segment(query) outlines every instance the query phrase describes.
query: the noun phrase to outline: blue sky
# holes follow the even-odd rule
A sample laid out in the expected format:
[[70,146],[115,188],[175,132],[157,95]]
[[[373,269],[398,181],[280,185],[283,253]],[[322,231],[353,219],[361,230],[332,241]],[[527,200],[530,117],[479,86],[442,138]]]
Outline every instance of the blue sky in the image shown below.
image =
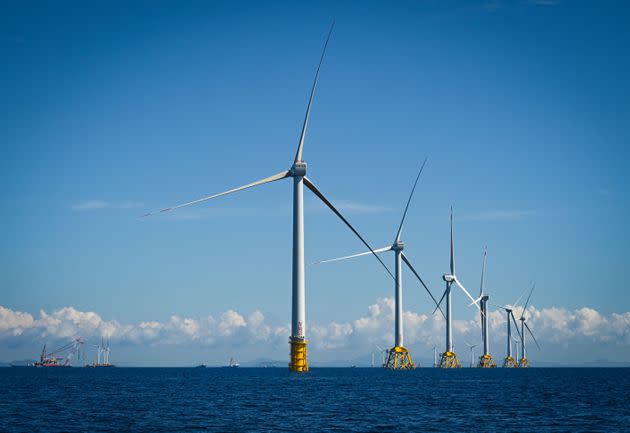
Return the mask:
[[[68,307],[122,323],[167,322],[171,316],[199,318],[235,310],[245,317],[259,310],[273,326],[285,327],[290,315],[291,184],[281,181],[168,216],[139,220],[142,213],[257,180],[291,166],[316,62],[332,17],[337,23],[323,68],[304,151],[310,176],[376,248],[392,242],[415,173],[426,155],[429,159],[411,207],[403,236],[407,254],[437,296],[443,290],[442,274],[448,269],[448,208],[454,205],[458,276],[470,290],[478,290],[483,245],[488,245],[488,288],[495,303],[513,302],[533,279],[538,283],[532,302],[536,308],[593,309],[607,319],[630,311],[630,298],[620,277],[626,266],[630,196],[626,184],[630,112],[628,7],[622,2],[549,1],[427,2],[365,3],[206,3],[167,4],[28,4],[6,9],[0,20],[2,139],[0,222],[6,232],[0,245],[1,305],[8,310],[39,316]],[[380,299],[393,296],[393,285],[374,259],[368,257],[354,261],[307,268],[307,323],[322,326],[355,321]],[[309,194],[306,204],[306,256],[307,262],[362,251],[362,244]],[[37,332],[0,337],[1,359],[26,355],[55,333]],[[430,315],[429,298],[405,274],[405,309]],[[455,314],[468,321],[474,314],[463,297],[455,296]],[[255,358],[260,348],[239,348],[242,358]],[[286,358],[284,340],[270,356]],[[593,353],[604,352],[605,343],[592,341]],[[129,349],[129,358],[143,363],[142,353]],[[336,355],[322,346],[319,357],[333,359]],[[629,346],[630,324],[621,331]],[[188,347],[175,363],[195,353]],[[549,346],[537,356],[553,358]]]

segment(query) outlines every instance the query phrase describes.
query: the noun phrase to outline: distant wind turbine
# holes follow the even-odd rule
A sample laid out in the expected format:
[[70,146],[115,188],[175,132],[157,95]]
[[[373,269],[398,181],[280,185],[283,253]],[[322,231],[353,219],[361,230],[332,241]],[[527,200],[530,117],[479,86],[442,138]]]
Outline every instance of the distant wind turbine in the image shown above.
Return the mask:
[[452,335],[452,312],[451,289],[453,282],[465,293],[475,306],[480,309],[478,301],[474,299],[458,279],[455,273],[454,239],[453,236],[453,209],[451,206],[450,213],[450,274],[444,274],[443,279],[446,283],[446,288],[440,300],[437,304],[439,306],[446,296],[446,348],[445,352],[441,354],[440,365],[441,368],[460,368],[461,365],[454,350]]
[[525,330],[527,330],[531,336],[537,347],[540,349],[540,347],[530,328],[529,327],[526,322],[525,315],[531,296],[535,287],[535,284],[533,284],[523,309],[519,320],[521,321],[521,357],[519,361],[519,368],[525,368],[530,366],[529,362],[526,355],[525,335]]
[[439,309],[438,303],[429,289],[403,252],[404,246],[401,237],[403,227],[409,207],[419,179],[425,166],[427,159],[425,158],[416,177],[408,199],[396,234],[393,243],[388,246],[371,251],[351,255],[317,262],[315,264],[334,262],[372,254],[393,251],[395,256],[395,338],[394,347],[388,350],[388,361],[384,366],[385,368],[401,370],[414,369],[416,365],[413,361],[408,349],[404,347],[403,332],[402,272],[403,261],[419,281],[431,298],[436,306],[436,310]]
[[[504,359],[502,367],[505,368],[514,368],[518,367],[518,355],[515,357],[512,356],[512,338],[513,340],[511,325],[514,324],[516,331],[520,338],[522,338],[518,328],[519,328],[513,313],[513,306],[506,305],[504,306],[492,304],[495,307],[501,309],[505,311],[507,315],[506,319],[507,329],[507,353]],[[523,295],[521,295],[513,305],[515,305],[519,302]]]
[[473,345],[467,342],[464,343],[469,347],[470,351],[470,368],[472,368],[475,366],[474,359],[474,348],[478,346],[478,344],[475,344]]

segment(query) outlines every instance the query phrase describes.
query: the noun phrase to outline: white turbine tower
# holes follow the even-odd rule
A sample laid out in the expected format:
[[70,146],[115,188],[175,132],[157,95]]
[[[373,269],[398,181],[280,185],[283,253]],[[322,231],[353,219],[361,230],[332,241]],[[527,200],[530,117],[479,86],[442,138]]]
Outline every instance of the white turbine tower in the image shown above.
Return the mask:
[[388,351],[387,349],[383,349],[379,346],[375,344],[376,348],[378,349],[381,354],[382,362],[381,361],[381,366],[384,367],[385,365]]
[[454,350],[452,336],[452,310],[451,289],[453,282],[465,293],[475,306],[480,309],[478,301],[474,299],[457,278],[455,271],[454,242],[453,235],[453,209],[451,206],[450,213],[450,274],[443,275],[443,279],[446,283],[446,288],[438,303],[438,307],[446,296],[446,351],[442,353],[439,366],[442,368],[462,368],[459,360]]
[[480,355],[478,366],[480,368],[495,368],[496,366],[495,362],[490,354],[489,347],[489,326],[487,318],[487,306],[489,297],[485,290],[485,276],[487,252],[487,247],[484,247],[483,262],[481,275],[480,290],[478,301],[480,301],[480,315],[482,335],[483,353],[481,357]]
[[519,350],[518,346],[519,346],[521,340],[518,338],[514,336],[512,336],[512,340],[514,344],[515,352],[515,359],[518,360],[519,358]]
[[526,322],[525,315],[528,305],[530,298],[535,287],[535,283],[531,289],[523,309],[519,320],[521,321],[521,330],[520,334],[521,340],[521,357],[519,361],[519,367],[524,368],[529,367],[529,362],[526,355],[525,334],[525,330],[527,330],[533,339],[537,347],[540,349],[540,347],[530,328],[529,327]]
[[303,150],[311,108],[319,77],[320,70],[331,34],[334,26],[334,21],[327,36],[315,75],[310,95],[295,157],[290,169],[260,180],[226,191],[174,206],[152,213],[145,214],[144,216],[171,211],[257,186],[287,178],[293,178],[293,233],[292,266],[292,312],[290,346],[291,347],[289,369],[298,372],[308,372],[306,330],[305,307],[304,235],[304,219],[303,186],[307,187],[337,215],[375,256],[387,270],[392,275],[383,262],[374,252],[371,247],[345,218],[306,176],[307,165],[302,158]]
[[474,358],[474,348],[478,346],[478,344],[475,344],[473,345],[467,342],[464,343],[469,347],[470,351],[470,368],[474,368],[475,367]]
[[364,252],[347,256],[316,262],[316,264],[334,262],[376,253],[393,251],[395,255],[395,343],[393,348],[389,349],[387,361],[384,366],[386,368],[400,370],[414,369],[416,366],[407,348],[404,347],[403,330],[403,321],[402,282],[402,265],[403,261],[420,282],[432,299],[438,310],[439,307],[435,298],[403,252],[404,244],[401,240],[402,231],[405,219],[420,176],[425,166],[427,159],[425,158],[416,178],[404,210],[400,224],[392,245],[377,249],[370,252]]

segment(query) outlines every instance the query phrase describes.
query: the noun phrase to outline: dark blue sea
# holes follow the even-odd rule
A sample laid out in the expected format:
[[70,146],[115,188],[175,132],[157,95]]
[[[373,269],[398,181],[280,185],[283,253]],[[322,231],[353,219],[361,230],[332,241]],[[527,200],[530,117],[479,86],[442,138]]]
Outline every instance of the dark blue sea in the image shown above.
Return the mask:
[[73,368],[63,369],[1,368],[0,373],[0,432],[264,432],[268,431],[357,432],[421,431],[528,432],[595,432],[630,431],[630,369],[592,369],[536,368],[517,370],[485,370],[477,369],[443,370],[424,368],[409,372],[393,372],[375,368],[316,368],[304,375],[293,374],[282,368],[123,368],[101,369]]

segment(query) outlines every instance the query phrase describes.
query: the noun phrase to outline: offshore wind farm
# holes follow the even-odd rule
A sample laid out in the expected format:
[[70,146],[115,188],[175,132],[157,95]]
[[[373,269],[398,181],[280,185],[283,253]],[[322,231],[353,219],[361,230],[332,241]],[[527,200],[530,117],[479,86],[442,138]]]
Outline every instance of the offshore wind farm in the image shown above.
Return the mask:
[[[485,267],[485,252],[482,272],[480,298],[476,300],[460,282],[455,274],[455,259],[453,229],[453,208],[450,209],[450,273],[442,275],[447,288],[438,302],[434,296],[403,252],[404,243],[400,240],[406,216],[419,180],[428,158],[425,158],[419,170],[404,209],[401,220],[392,245],[374,250],[369,244],[331,202],[321,192],[306,175],[307,164],[303,159],[303,152],[307,129],[321,68],[334,27],[334,21],[327,34],[316,70],[310,94],[294,160],[290,169],[236,188],[144,214],[143,218],[195,205],[223,196],[268,183],[288,178],[293,178],[293,222],[291,334],[289,338],[290,350],[288,369],[294,372],[309,372],[309,366],[307,357],[306,320],[304,244],[304,208],[303,187],[310,189],[358,238],[370,251],[332,259],[320,260],[317,264],[339,261],[366,255],[373,255],[394,280],[395,296],[394,344],[387,352],[387,360],[383,364],[384,368],[394,370],[414,370],[416,366],[408,349],[404,346],[402,286],[402,263],[406,265],[429,295],[435,305],[434,313],[438,310],[446,319],[446,340],[444,352],[440,353],[440,361],[437,366],[441,368],[461,368],[461,364],[454,350],[452,330],[452,295],[451,290],[453,283],[468,297],[481,313],[483,328],[487,314],[486,307],[489,296],[483,294],[483,286]],[[531,291],[520,318],[521,323],[522,357],[515,366],[523,368],[530,366],[525,354],[525,346],[524,329],[534,336],[524,318]],[[377,254],[393,250],[395,257],[394,275]],[[485,361],[479,363],[481,367],[492,366],[487,353],[487,341],[483,333]],[[440,304],[446,298],[446,315],[441,311]],[[483,301],[483,308],[478,304]],[[470,367],[476,366],[471,362]]]
[[629,94],[627,5],[587,1],[503,1],[498,2],[306,3],[119,4],[8,5],[0,18],[1,85],[3,89],[3,186],[0,219],[5,229],[0,251],[0,368],[0,386],[11,396],[0,405],[0,431],[435,431],[623,431],[629,415],[624,390],[630,386],[630,299],[618,277],[628,253],[626,220],[630,203],[626,189]]

